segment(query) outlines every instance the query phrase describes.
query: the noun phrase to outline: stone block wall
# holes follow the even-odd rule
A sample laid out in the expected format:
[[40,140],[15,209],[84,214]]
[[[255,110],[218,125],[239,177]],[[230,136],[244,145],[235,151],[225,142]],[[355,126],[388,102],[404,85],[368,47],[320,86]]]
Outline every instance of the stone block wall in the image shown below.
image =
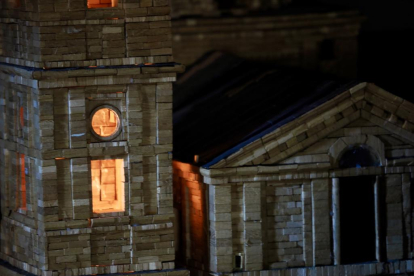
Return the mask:
[[[180,225],[177,229],[178,241],[180,250],[177,253],[177,262],[188,267],[192,272],[199,271],[208,271],[209,250],[208,243],[209,228],[208,219],[208,194],[207,187],[202,181],[202,176],[200,175],[198,167],[176,161],[173,162],[174,174],[174,207],[178,215],[177,220],[180,221]],[[215,232],[209,232],[214,235]],[[229,227],[228,231],[232,231]],[[230,212],[230,205],[228,209]]]
[[[231,220],[232,224],[231,226],[231,230],[227,230],[227,237],[232,239],[232,251],[235,254],[240,254],[244,255],[245,239],[244,231],[245,227],[245,211],[248,207],[243,205],[244,201],[244,188],[242,183],[238,183],[231,186],[231,206],[227,206],[231,208]],[[216,229],[213,230],[216,231]]]
[[[251,61],[270,62],[312,70],[316,70],[345,77],[351,78],[356,76],[357,37],[362,19],[358,12],[352,11],[344,12],[297,14],[278,16],[258,16],[252,17],[246,16],[225,18],[206,18],[176,19],[172,21],[173,49],[175,60],[185,65],[190,65],[209,51],[222,51]],[[332,54],[324,56],[325,51]]]
[[330,215],[332,209],[331,204],[331,180],[327,179],[318,179],[316,180],[312,180],[311,184],[312,200],[312,209],[313,217],[312,221],[313,247],[313,259],[315,265],[328,265],[332,264],[331,243],[332,230]]
[[[172,186],[172,83],[182,67],[172,62],[170,10],[168,1],[120,0],[112,7],[88,8],[88,0],[44,1],[0,1],[0,173],[2,226],[1,230],[0,257],[13,265],[37,275],[85,275],[133,271],[170,270],[175,269],[175,217],[173,209]],[[117,212],[96,212],[93,208],[93,160],[123,159],[118,164],[124,170],[115,175],[124,188],[117,193],[125,207]],[[119,112],[120,135],[102,141],[92,133],[92,116],[95,109],[109,104]],[[177,274],[187,275],[187,271],[181,271]]]
[[414,271],[413,266],[413,260],[403,260],[389,263],[385,262],[381,262],[368,264],[355,264],[331,266],[304,267],[300,268],[277,269],[269,270],[229,273],[229,275],[234,276],[246,275],[249,276],[256,275],[263,276],[267,275],[271,276],[298,275],[307,275],[311,276],[328,275],[351,275],[356,276],[379,275],[389,274],[390,275],[405,275]]
[[[6,126],[1,138],[1,211],[3,216],[1,238],[1,258],[37,275],[51,271],[71,270],[79,274],[103,273],[129,271],[173,269],[175,256],[174,231],[174,217],[172,199],[171,131],[172,89],[171,82],[180,66],[167,67],[145,66],[130,68],[108,69],[84,69],[61,71],[38,70],[30,74],[24,69],[6,65],[1,65],[1,125]],[[104,158],[124,158],[126,209],[123,213],[96,214],[92,212],[90,160]],[[120,107],[122,134],[113,141],[107,142],[93,140],[88,123],[91,110],[98,104],[109,102]],[[23,127],[20,127],[20,115],[17,98],[20,94],[29,99],[23,107]],[[37,84],[36,89],[26,85],[25,79]],[[25,191],[20,190],[23,174],[25,179]],[[26,209],[22,205],[23,193],[26,201]],[[106,83],[107,79],[112,79],[113,83]],[[146,236],[152,237],[144,243]],[[105,81],[98,76],[106,76]]]
[[[249,145],[209,168],[200,168],[201,180],[208,188],[208,220],[205,224],[210,226],[209,247],[209,268],[212,273],[280,275],[340,275],[346,273],[350,275],[368,275],[411,272],[413,268],[409,259],[413,257],[412,237],[414,229],[412,222],[412,195],[411,184],[414,177],[412,163],[414,159],[412,117],[408,111],[414,109],[413,105],[370,84],[359,84],[321,106]],[[373,263],[349,264],[341,258],[341,228],[341,222],[350,223],[340,219],[341,213],[347,211],[339,201],[346,199],[352,205],[352,194],[341,194],[341,185],[350,185],[349,178],[366,181],[371,198],[369,216],[375,223],[367,239],[372,239]],[[362,146],[376,156],[376,162],[369,166],[339,167],[343,153]],[[241,257],[241,266],[236,266]],[[356,182],[362,185],[366,182]]]
[[198,0],[194,1],[186,0],[171,0],[173,18],[196,16],[206,16],[204,17],[212,16],[229,15],[227,14],[238,15],[242,15],[254,12],[262,11],[277,10],[283,6],[290,4],[292,0],[208,0],[202,1]]
[[268,250],[267,254],[268,258],[269,268],[278,268],[300,266],[304,266],[303,249],[303,224],[302,201],[302,184],[284,185],[280,183],[275,184],[269,183],[266,190],[267,194],[266,200],[268,227],[267,237],[268,245],[267,243]]
[[403,214],[402,207],[403,209],[402,200],[403,200],[402,193],[402,180],[405,175],[388,175],[385,180],[385,201],[386,205],[385,208],[386,212],[385,213],[387,218],[386,225],[386,242],[387,258],[392,260],[397,259],[402,259],[404,256],[404,244],[403,239],[405,238],[403,234]]
[[[333,237],[333,231],[339,231],[334,227],[332,203],[333,199],[332,180],[328,173],[324,178],[322,173],[316,173],[302,180],[258,182],[252,182],[253,178],[263,181],[268,178],[275,178],[271,175],[253,176],[234,176],[234,182],[223,184],[209,184],[210,234],[210,270],[219,273],[233,271],[236,275],[238,270],[247,271],[275,269],[287,269],[295,267],[330,266],[336,261],[333,249],[338,245],[338,239]],[[380,190],[385,194],[385,201],[380,201],[379,220],[385,223],[385,228],[381,228],[385,233],[377,239],[380,260],[389,261],[402,260],[411,256],[413,249],[408,241],[412,238],[411,216],[403,216],[404,205],[407,214],[411,199],[411,195],[402,196],[403,187],[402,182],[411,183],[412,175],[398,173],[394,171],[379,179],[383,186]],[[380,169],[370,171],[358,169],[347,169],[342,171],[336,169],[335,176],[339,180],[344,177],[363,175],[375,175],[380,173]],[[242,268],[235,267],[235,257],[239,255],[243,256]],[[249,201],[245,201],[241,197],[242,186],[245,191],[249,190]],[[256,218],[254,213],[247,213],[249,207],[259,211]],[[365,268],[361,268],[361,273],[356,275],[368,275]],[[287,171],[282,177],[291,178]],[[343,266],[343,269],[353,269],[349,266]],[[267,191],[261,196],[260,189]],[[260,195],[253,201],[252,196]],[[240,183],[242,177],[246,182]],[[263,202],[267,202],[265,206],[261,206]],[[258,192],[252,193],[255,188]],[[332,267],[333,271],[337,269]]]
[[171,221],[171,217],[167,217],[163,218],[155,219],[155,223],[151,225],[137,226],[132,226],[132,237],[133,241],[132,246],[132,262],[138,265],[139,270],[170,270],[175,268],[175,251],[176,245],[174,224]]
[[170,10],[168,1],[159,0],[151,1],[142,0],[138,1],[126,0],[119,0],[117,6],[112,8],[98,8],[88,9],[86,0],[69,0],[57,2],[52,4],[47,1],[21,1],[19,6],[10,6],[3,0],[0,7],[0,30],[2,37],[2,43],[0,43],[0,62],[4,62],[26,66],[42,68],[114,65],[131,65],[145,63],[159,63],[172,62]]

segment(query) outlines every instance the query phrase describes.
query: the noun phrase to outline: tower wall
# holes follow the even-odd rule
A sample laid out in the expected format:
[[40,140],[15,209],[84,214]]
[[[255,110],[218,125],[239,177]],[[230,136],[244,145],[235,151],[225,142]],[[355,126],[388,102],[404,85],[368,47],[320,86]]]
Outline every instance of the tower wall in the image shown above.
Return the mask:
[[[168,1],[128,1],[119,1],[116,7],[88,9],[86,1],[38,1],[2,2],[0,24],[2,39],[0,45],[0,143],[1,205],[1,258],[13,265],[37,275],[81,275],[174,269],[175,252],[174,235],[174,216],[172,198],[172,83],[182,67],[174,63],[171,54],[171,32]],[[97,135],[92,122],[95,112],[107,106],[116,113],[118,132],[110,138]],[[96,209],[96,201],[104,202],[108,209]],[[187,271],[173,271],[172,274],[185,275]],[[116,209],[112,203],[120,201],[121,208]],[[117,164],[115,168],[106,166],[110,163]],[[95,161],[104,166],[97,169]]]

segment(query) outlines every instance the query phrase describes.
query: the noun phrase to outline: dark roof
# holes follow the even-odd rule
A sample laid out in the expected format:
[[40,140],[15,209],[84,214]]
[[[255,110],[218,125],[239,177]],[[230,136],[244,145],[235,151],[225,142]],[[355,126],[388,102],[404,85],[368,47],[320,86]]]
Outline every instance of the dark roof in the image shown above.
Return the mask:
[[204,56],[179,77],[174,89],[174,159],[184,162],[192,163],[195,155],[199,155],[199,166],[208,167],[235,152],[245,145],[257,139],[279,127],[291,121],[353,86],[358,83],[338,79],[297,69],[278,67],[273,65],[254,63],[229,55],[219,52],[213,52]]

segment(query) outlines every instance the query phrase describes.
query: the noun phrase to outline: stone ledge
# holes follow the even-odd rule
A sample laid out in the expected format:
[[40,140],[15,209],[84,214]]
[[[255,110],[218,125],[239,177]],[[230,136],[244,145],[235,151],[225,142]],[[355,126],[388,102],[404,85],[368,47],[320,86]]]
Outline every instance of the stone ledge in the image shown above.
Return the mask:
[[[113,276],[137,275],[158,276],[189,276],[190,272],[188,270],[184,269],[176,269],[172,270],[148,271],[132,272],[124,273],[104,274],[102,275]],[[37,275],[22,270],[9,264],[9,263],[4,261],[0,259],[0,275],[3,276],[35,276]],[[94,275],[98,275],[96,274],[91,274]],[[91,275],[87,275],[85,276],[89,276]]]
[[359,276],[388,275],[414,275],[414,260],[396,260],[398,261],[368,263],[360,264],[355,264],[332,266],[303,267],[299,268],[285,268],[272,270],[268,270],[244,272],[222,273],[212,273],[209,275],[243,276],[283,276],[287,275],[292,276],[318,276],[325,275],[338,276],[342,275]]

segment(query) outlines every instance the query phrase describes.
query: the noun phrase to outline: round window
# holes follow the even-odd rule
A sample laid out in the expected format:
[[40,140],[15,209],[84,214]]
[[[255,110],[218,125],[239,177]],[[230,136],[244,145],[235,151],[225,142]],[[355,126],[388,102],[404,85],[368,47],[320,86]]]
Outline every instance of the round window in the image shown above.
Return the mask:
[[98,139],[107,141],[111,140],[118,136],[121,130],[120,118],[120,114],[118,110],[111,106],[105,105],[106,106],[101,106],[97,108],[92,112],[91,117],[91,128],[92,132]]

